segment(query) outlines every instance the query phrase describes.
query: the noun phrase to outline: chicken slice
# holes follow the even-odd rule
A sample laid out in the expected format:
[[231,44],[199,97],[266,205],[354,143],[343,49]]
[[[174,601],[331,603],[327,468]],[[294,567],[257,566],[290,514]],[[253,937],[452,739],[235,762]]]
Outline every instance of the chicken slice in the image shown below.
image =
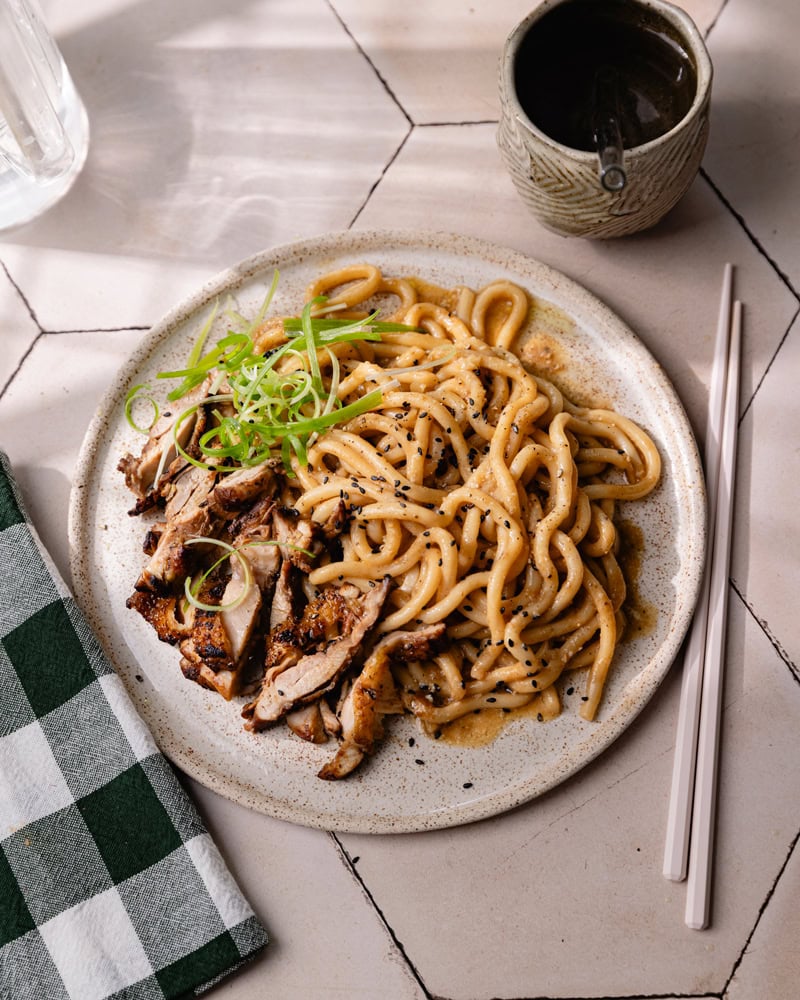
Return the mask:
[[[248,583],[241,560],[234,556],[231,560],[232,572],[221,601],[222,609],[218,614],[229,639],[232,658],[237,667],[243,663],[260,620],[262,605],[262,594],[260,589],[252,580]],[[237,602],[234,607],[225,607]]]
[[256,466],[242,468],[222,476],[212,492],[211,503],[216,512],[227,517],[234,516],[249,508],[258,500],[265,496],[272,498],[276,492],[280,481],[278,471],[281,462],[266,461]]
[[445,623],[438,623],[416,631],[401,631],[389,633],[378,642],[349,690],[341,709],[342,741],[335,755],[317,774],[323,780],[337,780],[350,774],[361,762],[365,756],[373,752],[375,744],[383,735],[383,719],[385,715],[402,713],[403,708],[391,671],[391,662],[423,660],[430,656],[436,643],[445,632]]
[[[271,634],[285,623],[293,623],[295,619],[295,605],[294,590],[292,580],[292,564],[284,560],[281,564],[273,595],[270,613],[269,624]],[[294,641],[295,637],[293,631],[289,640],[293,645],[297,645]],[[267,665],[269,666],[270,655],[268,650],[267,657]]]
[[[210,378],[203,382],[168,410],[163,412],[150,430],[147,441],[138,457],[128,453],[118,463],[118,470],[123,473],[126,484],[141,502],[146,500],[154,484],[154,480],[160,466],[168,473],[168,478],[172,478],[184,466],[185,461],[176,450],[174,429],[177,421],[186,410],[196,406],[197,408],[180,423],[177,433],[177,441],[184,450],[191,451],[191,440],[197,436],[198,427],[204,420],[203,408],[199,405],[209,394]],[[131,513],[138,513],[140,504]],[[140,509],[146,509],[147,503]],[[177,459],[177,466],[172,468]]]
[[180,483],[174,485],[173,494],[167,504],[166,523],[159,535],[157,543],[135,586],[137,590],[148,590],[158,593],[169,593],[189,575],[191,563],[195,560],[190,555],[186,542],[191,537],[212,535],[213,519],[209,510],[208,499],[216,479],[215,473],[191,467],[180,478]]
[[315,559],[324,549],[322,528],[316,523],[301,517],[294,508],[279,506],[272,511],[272,522],[274,537],[281,546],[284,557],[304,573],[309,573],[314,567]]
[[149,591],[135,591],[126,602],[126,607],[139,613],[155,630],[160,640],[172,645],[176,645],[191,634],[194,622],[194,607],[190,606],[184,610],[184,600],[182,595],[159,595]]
[[[186,677],[203,685],[217,690],[227,699],[234,694],[236,665],[230,640],[219,612],[196,609],[192,634],[180,642],[180,650],[182,654],[181,669]],[[222,585],[216,585],[214,596],[221,597]],[[208,593],[203,590],[203,600],[208,602]]]
[[338,717],[329,704],[326,698],[322,697],[316,704],[319,705],[322,722],[326,733],[330,735],[337,736],[341,733],[341,724]]
[[290,730],[303,740],[314,743],[325,743],[328,737],[323,722],[320,703],[315,701],[301,706],[290,711],[286,716],[286,721]]
[[[390,581],[386,579],[364,595],[344,596],[342,588],[326,590],[316,601],[308,605],[299,621],[287,627],[281,626],[269,636],[282,645],[291,645],[291,636],[295,637],[294,648],[302,648],[309,634],[316,637],[315,644],[322,646],[316,652],[303,654],[296,662],[278,672],[268,669],[259,696],[242,712],[248,719],[245,727],[250,730],[258,730],[286,715],[295,705],[313,700],[333,687],[343,672],[358,654],[362,643],[378,619],[390,587]],[[268,640],[267,663],[270,659],[270,644]]]

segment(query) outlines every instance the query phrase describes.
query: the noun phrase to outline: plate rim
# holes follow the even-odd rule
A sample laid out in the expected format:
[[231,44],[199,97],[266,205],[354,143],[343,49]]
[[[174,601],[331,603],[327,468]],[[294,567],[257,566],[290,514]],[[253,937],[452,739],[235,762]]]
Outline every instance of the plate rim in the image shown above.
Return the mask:
[[[245,807],[279,819],[314,828],[347,833],[408,833],[453,827],[499,815],[536,798],[577,774],[608,749],[630,726],[652,698],[671,669],[690,624],[702,580],[707,538],[705,478],[695,435],[681,399],[661,365],[635,332],[594,293],[547,263],[496,242],[439,230],[370,229],[335,231],[267,247],[217,272],[161,315],[121,365],[100,400],[84,436],[75,469],[68,510],[69,558],[75,596],[138,713],[142,715],[161,753],[199,784]],[[180,734],[169,734],[157,728],[142,710],[127,672],[118,668],[104,638],[105,621],[80,558],[91,538],[90,522],[83,514],[89,501],[99,437],[106,431],[111,410],[130,381],[130,373],[151,358],[159,342],[223,292],[234,290],[280,258],[292,257],[292,264],[307,256],[357,254],[359,246],[378,241],[394,250],[433,250],[484,261],[494,257],[510,270],[532,272],[565,295],[578,311],[594,314],[596,325],[614,330],[659,379],[659,391],[670,397],[672,422],[678,424],[685,456],[700,488],[686,503],[697,553],[695,561],[680,564],[689,575],[680,581],[687,596],[680,620],[672,622],[672,628],[655,652],[662,666],[652,687],[626,713],[622,725],[568,768],[554,770],[548,780],[530,779],[527,783],[491,793],[443,811],[388,816],[333,815],[304,804],[284,805],[266,789],[259,795],[235,775],[221,774],[214,761],[199,757],[180,740]]]

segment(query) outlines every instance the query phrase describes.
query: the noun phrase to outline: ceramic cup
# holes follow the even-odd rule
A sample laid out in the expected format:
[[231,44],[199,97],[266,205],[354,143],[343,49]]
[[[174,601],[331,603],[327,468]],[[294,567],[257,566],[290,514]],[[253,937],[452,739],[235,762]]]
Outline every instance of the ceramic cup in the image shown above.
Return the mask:
[[[602,238],[622,236],[652,227],[678,202],[693,181],[703,157],[709,128],[708,113],[713,71],[708,53],[697,27],[685,12],[664,0],[579,0],[545,0],[510,33],[503,49],[499,73],[501,117],[496,139],[502,158],[523,201],[544,226],[560,235]],[[664,42],[679,61],[674,79],[658,84],[671,109],[660,118],[643,99],[627,78],[633,80],[650,45]],[[581,19],[599,10],[622,24],[621,43],[616,37],[616,25],[582,28]],[[632,119],[638,116],[645,128],[637,131]],[[680,93],[669,90],[680,77]]]

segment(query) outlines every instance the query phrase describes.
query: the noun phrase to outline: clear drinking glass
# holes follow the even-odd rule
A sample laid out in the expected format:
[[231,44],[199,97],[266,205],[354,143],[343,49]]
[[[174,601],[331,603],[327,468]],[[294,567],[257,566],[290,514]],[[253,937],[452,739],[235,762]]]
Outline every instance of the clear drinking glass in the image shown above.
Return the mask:
[[0,0],[0,231],[31,220],[49,208],[67,192],[83,166],[88,148],[89,130],[88,117],[60,52],[46,26],[36,0]]

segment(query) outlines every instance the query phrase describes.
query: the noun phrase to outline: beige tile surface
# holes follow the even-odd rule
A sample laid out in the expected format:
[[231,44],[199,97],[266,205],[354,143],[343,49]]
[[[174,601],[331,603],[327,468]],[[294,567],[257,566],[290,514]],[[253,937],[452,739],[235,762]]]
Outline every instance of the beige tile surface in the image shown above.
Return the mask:
[[81,5],[45,4],[89,107],[94,130],[89,164],[72,195],[41,221],[0,238],[0,446],[10,452],[34,519],[61,570],[67,571],[67,509],[72,473],[83,433],[111,376],[153,320],[220,269],[266,246],[347,226],[443,229],[488,238],[545,261],[594,291],[638,333],[675,383],[698,433],[703,435],[721,268],[727,259],[737,266],[736,290],[746,303],[745,359],[712,928],[698,934],[683,926],[684,886],[666,882],[660,872],[680,680],[680,661],[636,724],[592,766],[539,800],[502,817],[461,829],[404,837],[328,836],[253,814],[191,783],[190,787],[223,853],[273,938],[264,956],[213,992],[228,999],[352,996],[385,1000],[583,1000],[613,996],[793,1000],[799,972],[796,959],[800,775],[794,766],[800,711],[796,595],[800,578],[800,536],[794,515],[800,479],[797,451],[800,271],[796,37],[800,16],[795,0],[686,0],[685,6],[708,36],[716,73],[711,141],[701,176],[677,209],[653,232],[609,244],[555,238],[528,218],[502,166],[494,142],[496,59],[502,39],[529,7],[518,0],[372,0],[233,0],[223,8],[212,0],[89,0]]
[[[765,630],[779,646],[788,666],[800,682],[800,639],[797,628],[797,592],[800,561],[800,533],[797,529],[796,503],[800,485],[800,451],[797,447],[793,429],[800,419],[800,401],[794,389],[800,369],[800,322],[795,321],[761,384],[741,427],[741,453],[737,483],[734,556],[732,574],[738,588]],[[775,558],[759,558],[756,553],[775,553]],[[747,331],[753,327],[748,320]]]
[[800,263],[797,250],[797,233],[800,226],[800,205],[797,198],[797,178],[800,173],[800,147],[797,141],[797,107],[800,96],[800,75],[797,68],[796,38],[800,29],[800,6],[787,0],[765,0],[755,3],[744,0],[729,0],[710,38],[710,51],[716,68],[712,127],[704,164],[726,199],[776,265],[793,282],[796,290],[800,285]]
[[[729,636],[717,848],[717,875],[712,929],[699,934],[683,926],[685,886],[662,879],[661,860],[678,684],[676,673],[633,728],[590,768],[540,800],[495,820],[441,833],[389,838],[341,837],[376,902],[412,958],[433,995],[472,1000],[504,995],[561,997],[703,993],[721,991],[800,826],[800,771],[782,768],[794,748],[793,730],[800,722],[800,695],[795,681],[744,607],[734,600]],[[481,907],[461,913],[465,887]],[[782,773],[781,782],[764,782],[763,774]],[[775,734],[766,746],[762,739],[764,725]],[[493,956],[503,955],[501,971]]]
[[302,997],[311,1000],[330,1000],[337,997],[403,1000],[423,1000],[426,994],[378,911],[370,903],[363,885],[354,875],[335,838],[326,833],[304,829],[258,815],[229,803],[192,782],[188,784],[212,835],[221,846],[225,857],[271,937],[265,955],[219,988],[220,998],[281,998]]
[[796,947],[800,929],[800,913],[797,902],[800,891],[800,859],[796,838],[760,920],[756,926],[725,993],[725,1000],[749,1000],[754,997],[790,998],[796,995],[800,974],[800,953]]
[[70,490],[79,447],[97,403],[114,374],[133,349],[141,336],[141,331],[116,331],[96,333],[45,334],[40,337],[15,379],[0,399],[0,445],[9,456],[31,517],[64,579],[70,580],[67,529]]
[[69,197],[44,219],[25,228],[24,245],[199,263],[211,273],[269,245],[321,231],[345,228],[406,133],[407,121],[328,6],[319,0],[280,0],[266,4],[235,0],[222,11],[216,3],[165,5],[154,3],[98,6],[95,18],[58,10],[59,38],[92,121],[92,143],[85,168]]
[[0,243],[0,259],[16,285],[24,290],[29,303],[35,303],[36,318],[44,329],[51,332],[113,330],[150,326],[162,315],[204,284],[220,267],[211,261],[205,264],[174,260],[158,256],[152,258],[132,257],[123,254],[111,255],[92,251],[90,238],[84,235],[81,239],[85,249],[78,250],[21,243]]
[[[538,4],[533,0],[441,0],[435,4],[414,0],[401,4],[387,0],[373,0],[368,4],[355,0],[334,0],[334,7],[414,124],[469,123],[497,119],[499,115],[496,81],[499,55],[508,33]],[[720,0],[687,0],[681,5],[704,32],[722,6]]]

